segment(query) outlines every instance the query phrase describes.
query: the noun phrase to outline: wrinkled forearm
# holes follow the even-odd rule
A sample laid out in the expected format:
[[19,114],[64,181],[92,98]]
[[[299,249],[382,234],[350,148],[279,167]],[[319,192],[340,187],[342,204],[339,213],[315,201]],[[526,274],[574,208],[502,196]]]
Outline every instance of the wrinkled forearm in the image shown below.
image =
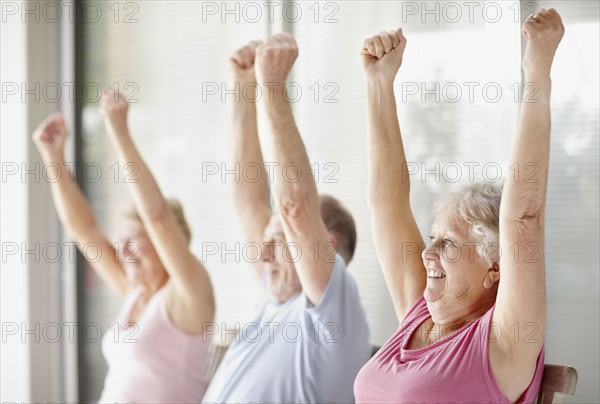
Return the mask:
[[513,145],[510,164],[511,169],[505,183],[502,200],[501,217],[507,219],[520,219],[531,216],[536,216],[543,212],[545,206],[550,148],[551,115],[550,110],[551,81],[549,73],[526,73],[525,77],[526,87],[524,93],[517,125],[517,133]]
[[408,203],[410,184],[407,172],[406,160],[398,120],[393,84],[373,79],[368,79],[367,84],[369,135],[369,200],[372,205],[378,205],[390,203]]
[[278,164],[274,172],[274,192],[277,202],[281,205],[282,201],[293,201],[294,205],[314,204],[318,207],[318,194],[307,153],[294,119],[291,106],[289,102],[282,93],[276,92],[270,100],[265,96],[266,110],[270,134],[268,141],[271,155]]

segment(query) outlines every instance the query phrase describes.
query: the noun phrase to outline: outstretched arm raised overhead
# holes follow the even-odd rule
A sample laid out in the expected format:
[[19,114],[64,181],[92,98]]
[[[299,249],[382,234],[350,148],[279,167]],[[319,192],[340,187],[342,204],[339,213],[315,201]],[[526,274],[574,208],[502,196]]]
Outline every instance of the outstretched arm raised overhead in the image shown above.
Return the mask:
[[109,136],[117,152],[121,163],[125,169],[131,171],[132,180],[128,185],[137,211],[165,269],[170,277],[171,287],[167,292],[167,307],[175,323],[186,332],[199,334],[202,330],[202,323],[213,320],[215,308],[212,288],[208,273],[200,262],[190,251],[183,231],[148,167],[145,163],[131,139],[127,125],[128,102],[120,93],[113,94],[104,91],[101,100],[102,112]]
[[500,280],[493,322],[500,327],[503,335],[511,335],[514,327],[534,331],[534,335],[527,342],[510,338],[500,338],[496,344],[490,344],[490,361],[499,386],[509,399],[516,399],[527,386],[523,384],[532,378],[535,367],[535,363],[542,347],[546,322],[546,298],[544,248],[544,213],[545,209],[550,147],[550,101],[551,85],[550,72],[555,53],[564,34],[564,28],[559,14],[553,9],[546,10],[542,9],[536,16],[527,20],[522,27],[527,41],[523,64],[526,86],[537,91],[533,100],[525,90],[510,162],[514,175],[507,176],[502,196],[500,211]]
[[[333,268],[332,251],[334,247],[321,215],[319,197],[307,153],[294,119],[291,106],[284,88],[287,78],[298,55],[298,48],[294,39],[288,34],[279,34],[270,38],[257,48],[256,58],[258,83],[263,89],[263,103],[268,121],[266,137],[270,160],[278,163],[274,177],[273,193],[275,202],[280,214],[287,243],[295,243],[299,246],[301,256],[295,265],[302,287],[308,298],[315,306],[319,303],[329,280]],[[264,94],[269,88],[269,94]]]
[[[253,175],[252,179],[242,176],[241,181],[233,183],[233,195],[235,208],[243,229],[247,242],[261,245],[263,238],[264,231],[271,217],[271,210],[269,198],[269,192],[268,175],[265,169],[258,135],[256,102],[257,88],[255,69],[255,56],[256,48],[262,43],[258,41],[252,41],[235,52],[230,60],[234,79],[241,92],[239,100],[234,103],[233,135],[234,149],[234,164],[239,164],[243,171]],[[262,262],[253,263],[256,274],[260,277],[263,270]]]
[[393,83],[402,62],[407,41],[400,29],[394,31],[384,32],[366,39],[363,44],[361,55],[366,76],[368,103],[369,141],[369,183],[368,198],[371,209],[373,237],[377,254],[394,306],[398,320],[401,321],[410,307],[423,293],[426,283],[426,274],[421,257],[421,252],[425,246],[410,207],[410,186],[404,149],[397,114]]
[[69,168],[64,159],[64,151],[65,143],[68,133],[64,118],[58,113],[50,116],[39,125],[33,135],[33,139],[42,156],[45,163],[54,165],[61,172],[58,180],[51,183],[51,188],[54,204],[61,222],[81,250],[92,243],[100,248],[99,260],[90,263],[102,279],[124,296],[128,290],[128,284],[126,275],[121,263],[118,251],[114,249],[101,229],[89,204],[76,182]]

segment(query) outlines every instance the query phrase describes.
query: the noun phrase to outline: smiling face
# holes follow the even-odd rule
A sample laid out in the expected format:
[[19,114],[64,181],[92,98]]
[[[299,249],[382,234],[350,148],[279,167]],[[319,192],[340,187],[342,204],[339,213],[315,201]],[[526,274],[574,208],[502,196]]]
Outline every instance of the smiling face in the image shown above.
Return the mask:
[[269,223],[265,229],[261,257],[266,278],[267,289],[272,298],[279,302],[284,302],[295,294],[300,293],[302,289],[293,261],[297,258],[299,252],[293,248],[288,248],[281,221],[278,214],[273,214]]
[[119,238],[119,255],[129,282],[131,286],[144,285],[157,285],[162,286],[168,279],[168,275],[164,268],[154,247],[141,222],[134,219],[126,219],[124,227]]
[[451,321],[455,320],[470,312],[476,311],[491,298],[495,299],[495,294],[499,277],[498,264],[489,265],[476,251],[477,240],[470,235],[468,223],[458,223],[446,212],[440,212],[432,227],[432,242],[423,252],[423,261],[427,274],[427,283],[424,296],[427,301],[428,307],[434,321],[447,319]]

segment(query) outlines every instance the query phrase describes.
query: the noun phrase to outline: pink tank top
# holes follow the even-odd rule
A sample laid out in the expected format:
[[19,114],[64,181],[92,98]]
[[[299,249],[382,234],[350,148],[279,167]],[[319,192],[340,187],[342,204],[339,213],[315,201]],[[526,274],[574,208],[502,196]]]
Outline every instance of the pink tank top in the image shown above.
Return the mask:
[[197,403],[201,402],[208,383],[206,376],[208,365],[210,337],[206,335],[189,335],[178,328],[171,320],[167,310],[165,296],[166,289],[164,286],[152,297],[137,324],[127,328],[126,324],[130,317],[131,312],[143,288],[136,288],[128,294],[116,321],[104,336],[102,343],[102,350],[109,368],[100,402],[107,403]]
[[[360,371],[355,381],[354,390],[357,403],[506,403],[510,402],[499,390],[490,366],[488,352],[488,335],[494,307],[473,323],[469,324],[451,336],[426,347],[413,350],[405,349],[413,330],[430,317],[425,299],[421,298],[409,311],[398,330]],[[520,403],[534,403],[540,387],[544,363],[544,349],[542,348],[531,383],[518,401]]]

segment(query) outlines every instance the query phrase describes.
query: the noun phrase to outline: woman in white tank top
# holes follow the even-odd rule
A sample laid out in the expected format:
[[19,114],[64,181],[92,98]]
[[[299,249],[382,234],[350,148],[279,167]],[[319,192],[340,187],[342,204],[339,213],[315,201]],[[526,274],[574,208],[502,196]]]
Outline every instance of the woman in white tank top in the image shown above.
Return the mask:
[[101,100],[101,110],[109,136],[117,152],[121,164],[129,176],[128,186],[135,205],[124,222],[119,248],[115,249],[100,228],[88,202],[70,174],[64,159],[64,147],[68,132],[64,120],[59,114],[50,115],[35,131],[33,138],[46,163],[65,170],[57,181],[51,184],[53,198],[61,222],[80,247],[94,242],[101,249],[98,260],[90,263],[102,279],[125,297],[125,302],[111,331],[106,333],[103,342],[103,352],[110,367],[100,402],[173,403],[201,402],[207,384],[208,348],[210,337],[204,334],[206,324],[214,320],[215,306],[213,292],[209,276],[202,264],[189,250],[191,234],[183,214],[183,209],[177,201],[164,198],[157,183],[133,143],[127,127],[128,103],[121,94],[104,91]]

